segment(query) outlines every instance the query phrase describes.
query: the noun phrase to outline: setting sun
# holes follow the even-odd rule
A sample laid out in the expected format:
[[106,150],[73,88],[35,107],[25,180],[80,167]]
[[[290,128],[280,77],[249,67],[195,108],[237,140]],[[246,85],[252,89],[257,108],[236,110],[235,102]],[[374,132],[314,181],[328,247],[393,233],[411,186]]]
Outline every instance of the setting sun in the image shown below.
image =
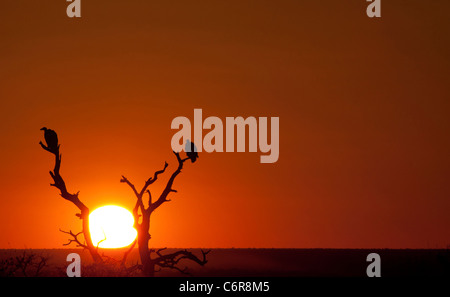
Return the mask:
[[101,248],[121,248],[130,245],[135,239],[137,235],[137,231],[133,228],[134,220],[133,215],[125,208],[113,205],[108,205],[96,209],[89,215],[89,225],[93,244]]

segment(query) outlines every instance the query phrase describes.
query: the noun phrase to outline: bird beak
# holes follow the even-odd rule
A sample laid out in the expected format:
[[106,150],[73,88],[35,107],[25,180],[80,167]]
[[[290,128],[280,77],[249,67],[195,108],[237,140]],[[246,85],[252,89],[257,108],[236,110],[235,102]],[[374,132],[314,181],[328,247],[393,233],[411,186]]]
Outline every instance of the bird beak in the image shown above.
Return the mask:
[[41,128],[40,130],[45,130],[45,128]]

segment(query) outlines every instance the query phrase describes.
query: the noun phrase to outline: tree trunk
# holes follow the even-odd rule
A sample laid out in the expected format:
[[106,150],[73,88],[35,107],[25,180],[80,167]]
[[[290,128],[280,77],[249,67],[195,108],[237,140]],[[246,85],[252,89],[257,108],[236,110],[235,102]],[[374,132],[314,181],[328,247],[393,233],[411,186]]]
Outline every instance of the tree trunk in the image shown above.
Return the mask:
[[150,254],[148,246],[148,241],[147,244],[139,244],[139,251],[141,260],[143,265],[142,269],[143,275],[149,277],[153,277],[154,275],[154,264],[152,260],[150,258]]
[[150,235],[148,231],[150,226],[150,213],[145,212],[142,214],[143,218],[142,223],[138,231],[138,244],[140,256],[141,261],[143,266],[142,271],[145,276],[152,277],[154,276],[154,264],[151,258],[149,246]]

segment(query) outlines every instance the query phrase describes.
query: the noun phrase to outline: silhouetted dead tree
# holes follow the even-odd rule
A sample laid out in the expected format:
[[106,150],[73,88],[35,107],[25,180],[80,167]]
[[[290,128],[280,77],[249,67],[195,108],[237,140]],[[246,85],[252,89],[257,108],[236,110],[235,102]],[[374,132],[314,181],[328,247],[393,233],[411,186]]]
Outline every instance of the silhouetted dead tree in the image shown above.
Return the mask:
[[[150,225],[150,218],[152,213],[160,206],[164,203],[170,201],[168,198],[169,194],[177,191],[172,188],[175,179],[182,171],[184,162],[191,159],[192,163],[196,161],[189,157],[182,160],[179,153],[174,152],[178,162],[178,167],[172,174],[163,191],[157,200],[153,202],[151,193],[147,188],[155,182],[160,174],[164,173],[168,165],[166,161],[163,168],[155,172],[153,177],[150,177],[145,183],[139,192],[136,188],[124,175],[120,181],[127,184],[132,190],[137,199],[133,210],[134,222],[134,226],[138,233],[138,237],[137,241],[142,267],[143,274],[147,276],[154,276],[155,271],[155,267],[164,268],[169,268],[177,270],[185,274],[187,269],[181,269],[177,266],[179,262],[184,259],[193,261],[203,266],[207,263],[206,255],[210,252],[202,250],[202,257],[201,259],[192,253],[186,250],[179,251],[168,254],[161,254],[164,249],[154,250],[149,249],[149,241],[151,237],[149,233]],[[144,194],[148,194],[148,207],[145,207],[143,200]],[[151,257],[154,252],[157,257]]]
[[[55,156],[55,163],[54,170],[49,172],[54,182],[51,186],[55,187],[60,190],[60,195],[65,199],[71,202],[80,210],[81,214],[76,214],[82,221],[82,231],[76,234],[71,231],[68,232],[60,230],[62,232],[68,234],[72,237],[66,245],[67,245],[73,242],[77,244],[77,246],[88,249],[94,261],[98,263],[103,261],[92,241],[89,229],[89,208],[85,204],[81,202],[78,196],[79,192],[72,194],[68,192],[64,181],[60,174],[61,160],[61,155],[59,152],[60,145],[58,142],[57,134],[52,130],[45,128],[41,128],[46,132],[44,133],[47,146],[40,142],[42,148]],[[78,238],[79,234],[83,234],[85,243],[81,243]]]

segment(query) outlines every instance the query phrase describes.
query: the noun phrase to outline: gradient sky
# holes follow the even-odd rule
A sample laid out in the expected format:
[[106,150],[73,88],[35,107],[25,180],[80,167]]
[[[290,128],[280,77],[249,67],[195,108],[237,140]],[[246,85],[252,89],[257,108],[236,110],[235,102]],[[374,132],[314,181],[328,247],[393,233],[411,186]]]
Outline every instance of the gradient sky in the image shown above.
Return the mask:
[[[65,13],[67,1],[2,1],[0,9],[0,118],[2,123],[0,165],[0,248],[59,248],[68,238],[57,229],[80,231],[76,207],[60,197],[57,189],[49,187],[54,159],[37,144],[43,139],[42,126],[54,129],[59,133],[62,156],[62,174],[70,192],[80,191],[80,198],[91,210],[106,204],[117,204],[131,209],[134,204],[133,193],[119,181],[122,174],[139,186],[167,161],[171,173],[177,163],[170,148],[172,118],[179,116],[193,117],[193,108],[202,108],[204,116],[268,116],[280,116],[280,158],[276,164],[259,164],[259,153],[203,153],[195,164],[187,164],[173,186],[178,192],[152,216],[151,245],[174,247],[405,248],[435,248],[450,245],[450,116],[450,1],[382,1],[382,19],[369,19],[365,13],[367,2],[363,0],[341,1],[82,1],[82,19],[69,19]],[[154,196],[162,191],[167,174],[151,187]]]

